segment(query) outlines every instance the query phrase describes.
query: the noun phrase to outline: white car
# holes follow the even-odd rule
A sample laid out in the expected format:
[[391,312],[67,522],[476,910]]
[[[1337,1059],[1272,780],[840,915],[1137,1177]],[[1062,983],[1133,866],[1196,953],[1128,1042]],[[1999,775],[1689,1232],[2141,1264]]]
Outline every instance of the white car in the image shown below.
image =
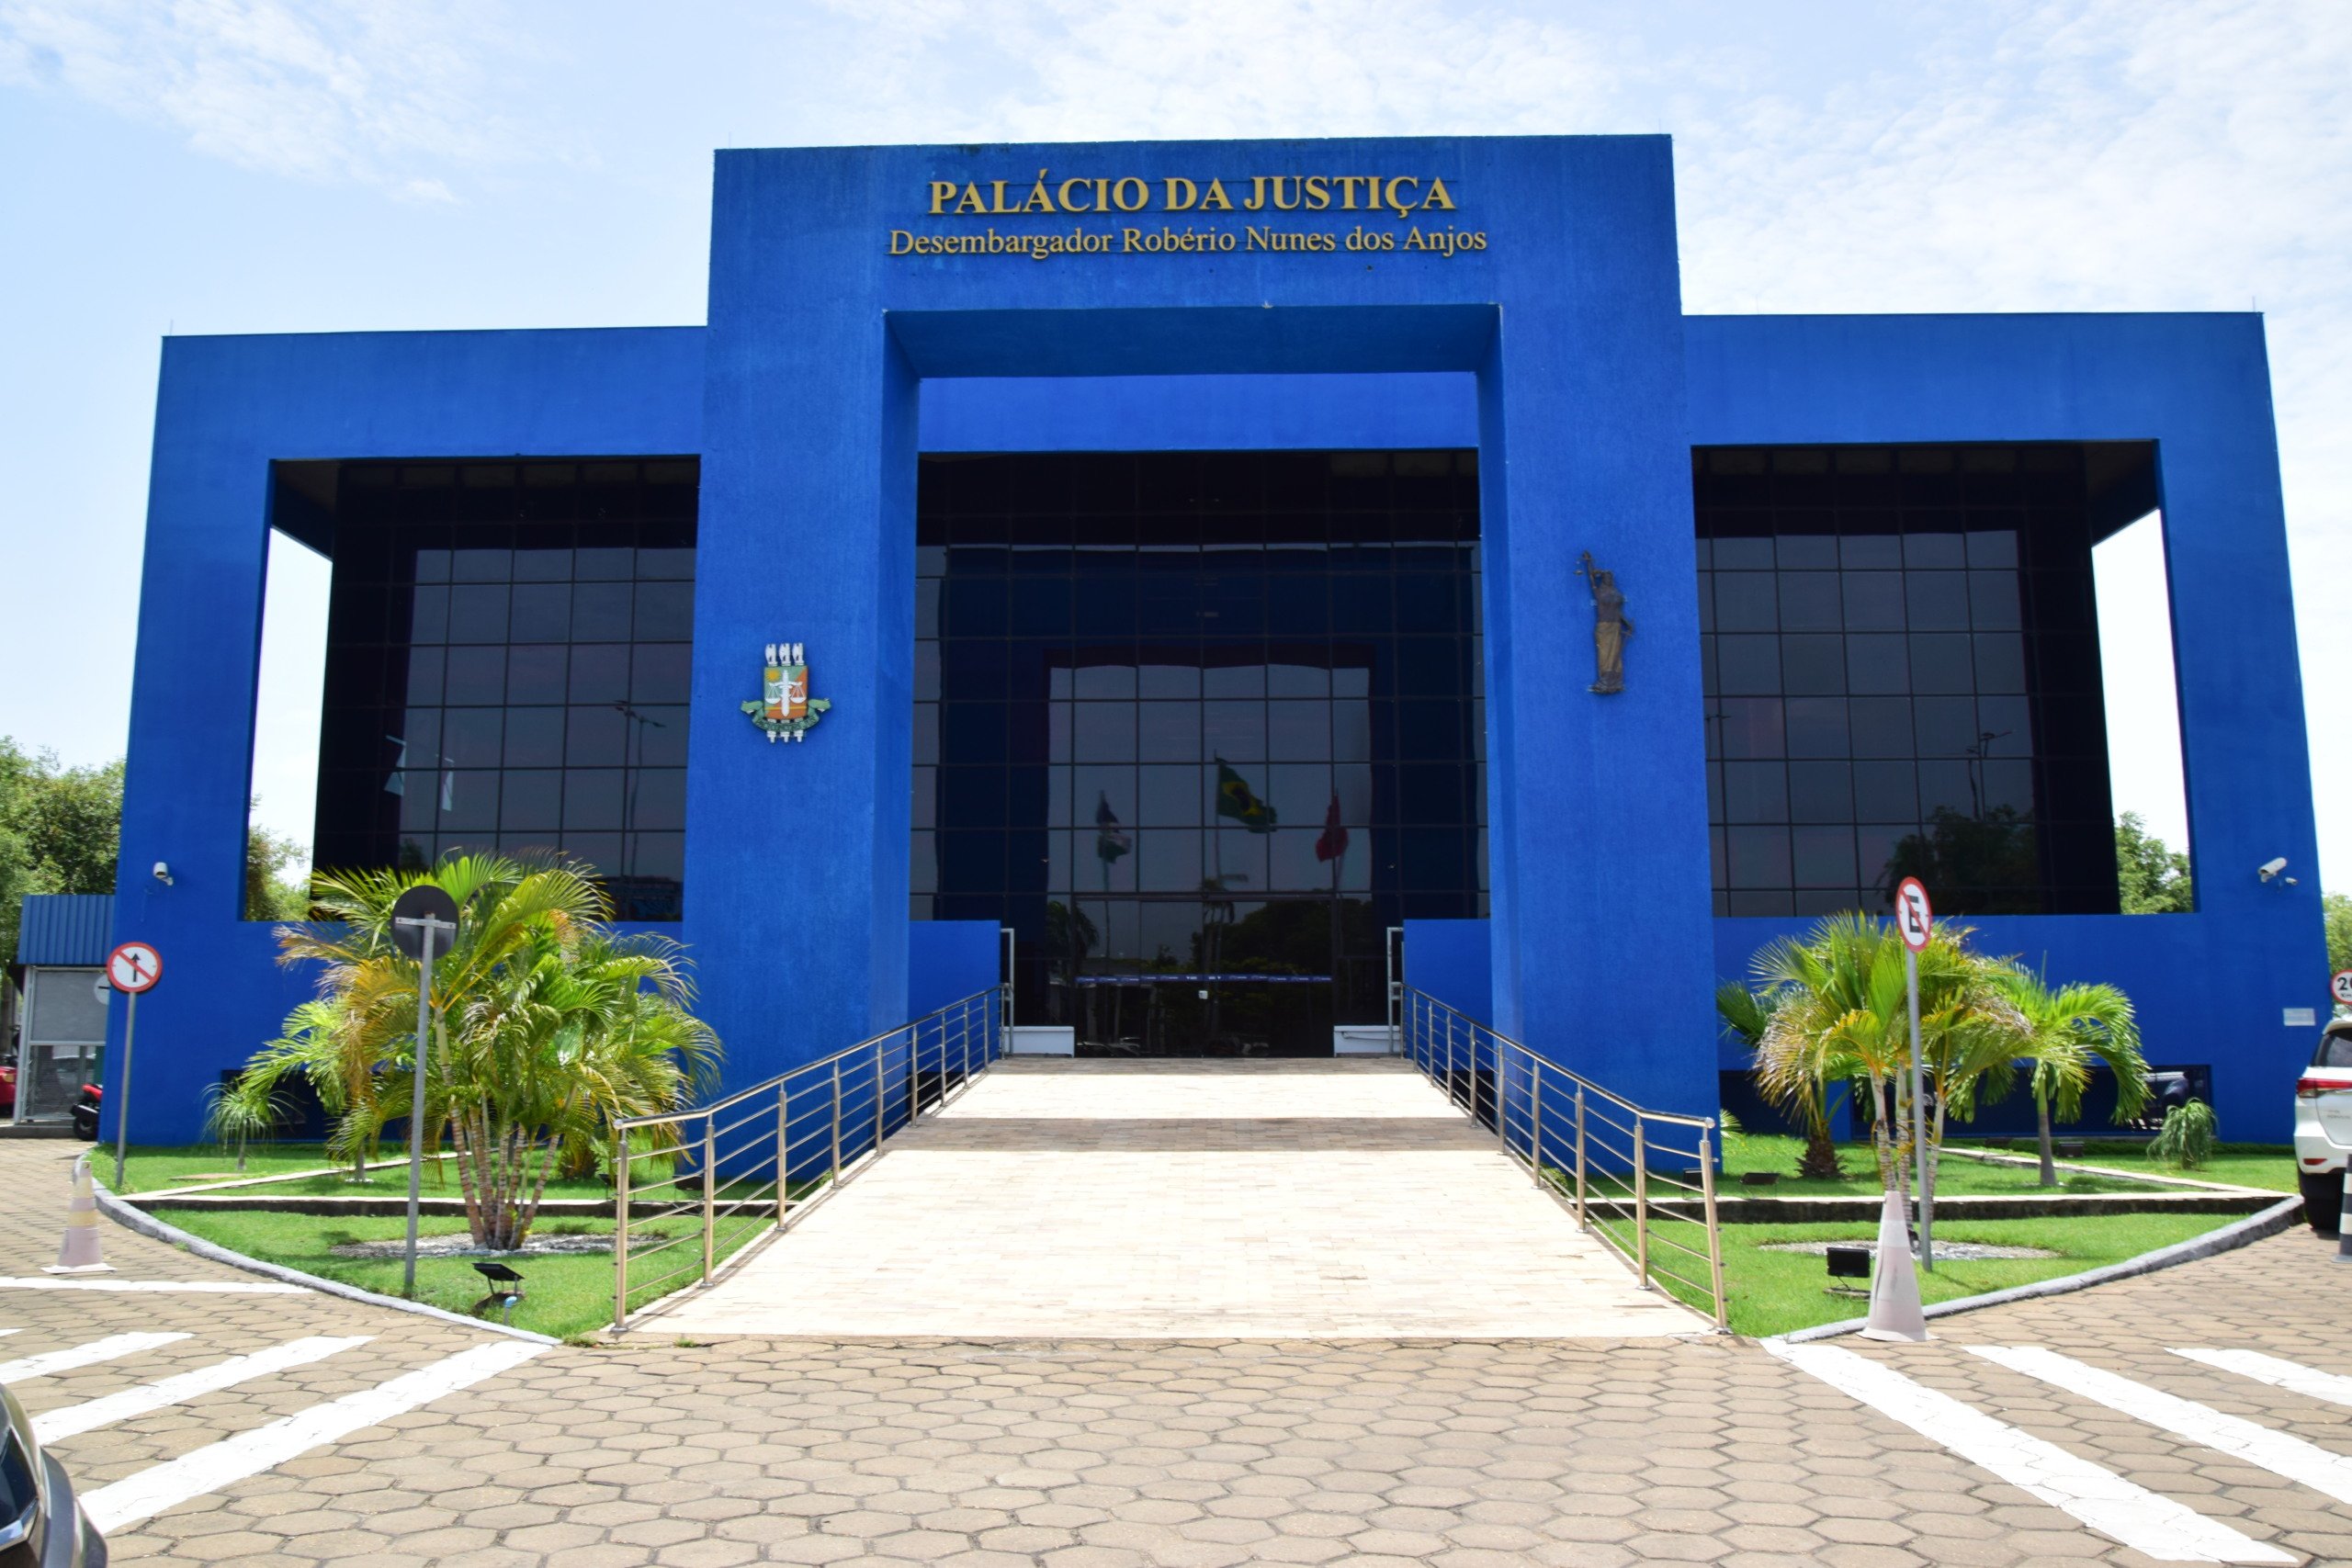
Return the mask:
[[2352,1155],[2352,1020],[2340,1020],[2327,1025],[2311,1064],[2299,1079],[2296,1089],[2295,1153],[2306,1215],[2313,1229],[2324,1235],[2337,1235],[2344,1201],[2344,1175],[2348,1155]]

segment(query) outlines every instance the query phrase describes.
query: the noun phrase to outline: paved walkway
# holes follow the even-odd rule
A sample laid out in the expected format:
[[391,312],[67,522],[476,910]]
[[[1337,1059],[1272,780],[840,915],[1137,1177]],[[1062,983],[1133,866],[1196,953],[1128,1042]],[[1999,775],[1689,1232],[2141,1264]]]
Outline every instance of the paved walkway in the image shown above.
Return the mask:
[[1657,1293],[1636,1290],[1630,1269],[1575,1224],[1479,1129],[1408,1065],[1386,1062],[1014,1062],[996,1067],[937,1116],[893,1138],[884,1157],[719,1284],[639,1319],[643,1334],[998,1338],[1619,1338],[1702,1332],[1705,1322]]
[[[1715,1562],[1724,1568],[2017,1568],[2065,1562],[2142,1568],[2155,1561],[2352,1563],[2352,1373],[2333,1247],[2299,1230],[2212,1259],[2075,1295],[1938,1320],[1934,1344],[1888,1348],[1841,1340],[1795,1362],[1725,1337],[1468,1342],[1175,1340],[962,1343],[639,1339],[614,1348],[559,1348],[460,1386],[448,1363],[508,1339],[300,1292],[154,1292],[26,1288],[0,1278],[0,1361],[38,1365],[4,1375],[90,1495],[116,1486],[115,1556],[171,1568],[232,1562],[243,1568],[729,1568],[760,1561],[870,1568],[1232,1568],[1268,1562],[1377,1568]],[[0,1264],[20,1280],[53,1256],[71,1147],[0,1145]],[[252,1280],[110,1226],[105,1243],[123,1279],[152,1284],[251,1285]]]

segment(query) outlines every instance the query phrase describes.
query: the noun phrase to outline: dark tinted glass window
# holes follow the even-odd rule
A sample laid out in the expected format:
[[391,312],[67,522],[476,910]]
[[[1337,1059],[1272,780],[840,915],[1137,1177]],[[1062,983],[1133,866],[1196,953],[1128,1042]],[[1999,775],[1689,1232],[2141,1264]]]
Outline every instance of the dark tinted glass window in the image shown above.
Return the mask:
[[458,852],[560,849],[599,868],[624,919],[676,920],[682,899],[684,764],[698,463],[691,458],[507,464],[342,464],[335,477],[326,681],[314,862],[323,869],[424,865]]
[[1731,915],[1787,915],[1885,907],[1893,883],[1917,873],[1951,913],[2113,912],[2118,907],[2091,558],[2092,545],[2154,506],[2154,449],[2144,445],[2056,445],[1699,449],[1693,452],[1716,908]]

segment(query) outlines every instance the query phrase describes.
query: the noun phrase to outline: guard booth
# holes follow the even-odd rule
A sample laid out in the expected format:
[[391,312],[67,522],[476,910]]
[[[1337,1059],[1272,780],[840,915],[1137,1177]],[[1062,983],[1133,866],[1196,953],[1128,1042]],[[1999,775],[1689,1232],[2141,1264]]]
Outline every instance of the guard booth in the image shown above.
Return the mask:
[[32,895],[23,898],[17,956],[22,989],[18,1026],[8,1055],[15,1070],[15,1094],[10,1123],[19,1126],[70,1123],[72,1108],[83,1084],[103,1082],[108,994],[103,977],[113,901],[111,895]]

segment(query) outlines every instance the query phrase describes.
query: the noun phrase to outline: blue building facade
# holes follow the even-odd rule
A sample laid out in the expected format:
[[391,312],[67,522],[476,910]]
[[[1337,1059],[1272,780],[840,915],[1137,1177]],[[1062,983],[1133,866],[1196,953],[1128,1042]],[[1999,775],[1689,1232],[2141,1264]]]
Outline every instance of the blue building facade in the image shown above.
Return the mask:
[[[1873,901],[1902,855],[1955,883],[1946,905],[2055,977],[2116,980],[2139,998],[2154,1061],[2202,1067],[2231,1136],[2284,1136],[2290,1081],[2314,1032],[2283,1010],[2324,1004],[2312,818],[2264,339],[2254,316],[1690,318],[1680,305],[1669,142],[1635,137],[871,148],[719,153],[706,328],[171,339],[163,358],[131,738],[116,937],[156,942],[170,974],[144,1008],[134,1138],[196,1136],[205,1089],[269,1036],[311,977],[276,966],[269,926],[241,918],[264,572],[273,527],[334,559],[317,848],[322,865],[425,860],[457,847],[556,845],[600,865],[622,909],[685,941],[739,1082],[828,1052],[994,976],[995,942],[918,927],[1011,927],[1023,1017],[1128,1048],[1301,1048],[1374,1008],[1389,927],[1404,927],[1408,976],[1605,1084],[1656,1106],[1712,1111],[1724,1067],[1711,991],[1811,912]],[[2199,904],[2193,915],[2117,915],[2087,551],[2098,537],[2162,508]],[[803,649],[822,723],[779,744],[744,716],[776,643]],[[1623,691],[1599,693],[1591,568],[1610,573],[1626,599]]]

